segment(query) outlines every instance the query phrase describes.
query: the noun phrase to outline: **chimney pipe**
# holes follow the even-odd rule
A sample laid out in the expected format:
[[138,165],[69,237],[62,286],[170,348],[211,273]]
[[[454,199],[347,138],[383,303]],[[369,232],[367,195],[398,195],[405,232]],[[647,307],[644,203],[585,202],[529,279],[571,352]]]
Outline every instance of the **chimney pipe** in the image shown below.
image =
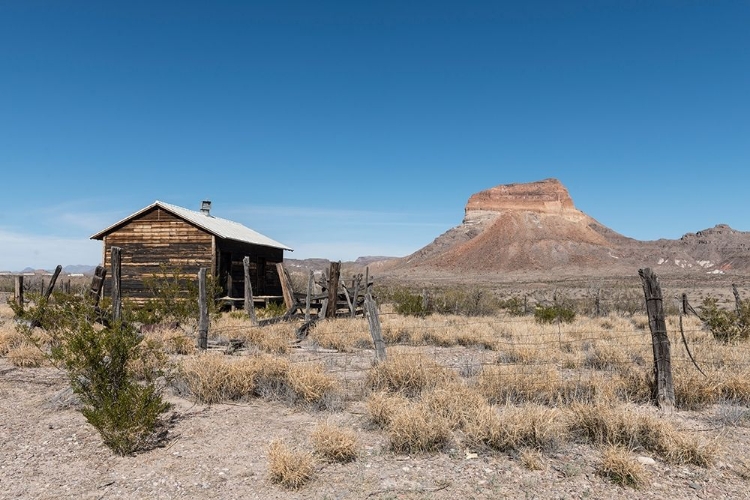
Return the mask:
[[205,215],[210,215],[211,204],[211,200],[203,200],[201,204],[201,212]]

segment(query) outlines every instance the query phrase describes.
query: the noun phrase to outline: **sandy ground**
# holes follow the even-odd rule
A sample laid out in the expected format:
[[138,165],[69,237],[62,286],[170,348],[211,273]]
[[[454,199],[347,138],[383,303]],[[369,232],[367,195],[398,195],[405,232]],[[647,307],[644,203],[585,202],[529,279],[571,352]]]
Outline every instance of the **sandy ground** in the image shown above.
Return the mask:
[[[680,426],[722,441],[721,459],[711,468],[669,465],[658,459],[648,467],[649,484],[639,491],[617,486],[595,473],[600,451],[589,446],[570,444],[544,457],[544,470],[534,472],[523,467],[518,459],[505,454],[471,454],[476,450],[450,449],[443,453],[401,457],[388,450],[387,436],[369,425],[362,402],[350,402],[344,411],[333,413],[304,410],[281,403],[257,399],[243,404],[195,405],[190,400],[170,394],[175,420],[165,446],[133,456],[120,457],[111,453],[77,410],[61,404],[60,394],[67,387],[64,375],[54,368],[16,368],[0,357],[0,498],[50,499],[57,498],[125,499],[162,498],[364,499],[547,498],[565,499],[584,498],[703,498],[750,498],[749,428],[717,425],[717,407],[700,413],[682,412],[672,416]],[[269,481],[267,466],[267,444],[279,437],[296,446],[310,450],[309,434],[316,423],[328,419],[357,431],[361,451],[356,461],[346,464],[318,463],[314,478],[299,490],[291,492]]]

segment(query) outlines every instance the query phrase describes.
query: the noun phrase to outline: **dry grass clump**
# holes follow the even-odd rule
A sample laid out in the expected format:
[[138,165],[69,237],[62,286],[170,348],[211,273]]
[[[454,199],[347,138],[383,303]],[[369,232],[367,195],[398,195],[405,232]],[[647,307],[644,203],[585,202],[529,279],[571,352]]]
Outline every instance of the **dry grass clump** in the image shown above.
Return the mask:
[[435,415],[429,407],[423,403],[417,402],[394,408],[387,430],[392,450],[398,453],[411,453],[432,452],[441,451],[452,439],[451,427],[446,418]]
[[570,407],[571,413],[570,431],[590,442],[601,445],[622,445],[631,449],[642,448],[660,455],[668,462],[682,464],[692,464],[702,466],[710,465],[716,457],[717,446],[715,441],[705,442],[679,431],[669,422],[649,414],[638,413],[621,406],[602,404],[575,404]]
[[519,459],[521,463],[526,469],[531,470],[542,470],[546,469],[543,456],[541,452],[535,449],[522,449],[519,454]]
[[261,351],[276,354],[284,354],[289,352],[294,330],[287,324],[280,323],[261,327],[248,326],[239,331],[233,332],[231,338],[244,341],[247,346],[252,346]]
[[313,364],[292,365],[286,358],[265,354],[250,356],[226,356],[221,354],[208,353],[185,359],[182,363],[179,377],[192,395],[200,402],[210,404],[231,400],[242,400],[257,396],[269,399],[285,399],[291,403],[315,404],[322,408],[326,408],[335,403],[338,389],[337,381],[327,374],[321,365]]
[[21,367],[38,367],[42,365],[46,358],[45,354],[36,346],[29,343],[23,342],[10,348],[5,354],[7,358],[14,366]]
[[385,362],[379,363],[369,370],[366,377],[366,386],[375,391],[384,391],[399,392],[408,397],[416,397],[423,391],[440,386],[457,379],[457,374],[421,353],[409,353],[392,349]]
[[180,366],[180,379],[185,385],[191,394],[200,402],[206,404],[212,404],[224,401],[248,398],[254,394],[255,384],[256,364],[252,358],[237,358],[215,353],[205,353],[185,359]]
[[603,449],[601,461],[597,469],[599,474],[609,479],[614,483],[623,486],[635,488],[642,488],[647,482],[647,475],[644,467],[634,459],[629,451],[624,447],[620,445],[608,445]]
[[358,441],[356,435],[353,430],[340,427],[328,422],[321,422],[313,430],[311,434],[312,443],[315,451],[329,461],[345,463],[356,459],[358,452]]
[[483,396],[474,389],[467,386],[459,381],[450,382],[444,386],[431,389],[422,393],[420,399],[423,404],[438,417],[446,420],[452,429],[464,428],[479,410],[487,404]]
[[187,334],[181,328],[157,327],[144,334],[145,340],[159,343],[163,351],[168,354],[189,355],[195,352],[197,348],[195,338]]
[[576,393],[577,387],[573,384],[566,384],[556,367],[548,365],[502,365],[498,366],[485,366],[477,378],[476,385],[477,390],[492,404],[521,403],[531,402],[542,403],[554,403],[558,401],[568,392]]
[[466,424],[465,432],[468,442],[474,445],[483,445],[498,451],[511,451],[524,449],[547,450],[554,449],[566,436],[566,426],[561,410],[533,404],[526,404],[521,406],[505,406],[500,408],[493,406],[485,406],[478,410],[470,421]]
[[7,323],[0,325],[0,356],[6,356],[10,350],[19,347],[26,343],[24,336],[16,330],[12,324]]
[[325,372],[323,365],[317,364],[294,364],[290,366],[286,376],[287,381],[292,393],[296,399],[300,399],[306,403],[314,403],[321,404],[325,407],[333,402],[329,399],[339,391],[339,385],[337,381]]
[[292,449],[282,440],[273,440],[268,447],[269,473],[272,482],[279,484],[286,488],[295,490],[300,488],[313,477],[314,469],[314,458],[311,453],[304,451]]
[[147,338],[142,341],[143,348],[137,357],[132,358],[127,365],[129,369],[136,379],[141,380],[147,380],[155,374],[159,374],[163,372],[168,363],[168,358],[163,348],[163,344],[150,338]]
[[408,405],[409,401],[406,397],[398,393],[393,393],[385,391],[379,391],[371,394],[367,400],[366,405],[372,422],[379,427],[385,428],[391,423],[393,415],[397,409]]
[[584,366],[601,370],[617,370],[622,368],[631,362],[630,356],[623,346],[619,344],[601,341],[596,341],[587,352],[586,355]]
[[360,318],[339,318],[334,320],[326,320],[318,322],[311,331],[310,335],[310,339],[320,347],[326,349],[334,349],[341,352],[351,352],[357,349],[372,348],[373,344],[369,329],[368,323]]

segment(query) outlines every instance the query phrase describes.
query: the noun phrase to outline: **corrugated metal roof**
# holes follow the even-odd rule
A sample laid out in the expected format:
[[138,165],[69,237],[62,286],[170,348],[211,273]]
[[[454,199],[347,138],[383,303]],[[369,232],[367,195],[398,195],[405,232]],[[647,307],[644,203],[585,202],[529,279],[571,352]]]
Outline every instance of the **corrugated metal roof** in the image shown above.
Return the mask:
[[157,200],[152,204],[127,217],[92,236],[91,239],[100,239],[108,232],[135,217],[157,206],[193,224],[218,237],[248,243],[292,251],[292,249],[285,245],[255,231],[237,222],[217,217],[163,202]]

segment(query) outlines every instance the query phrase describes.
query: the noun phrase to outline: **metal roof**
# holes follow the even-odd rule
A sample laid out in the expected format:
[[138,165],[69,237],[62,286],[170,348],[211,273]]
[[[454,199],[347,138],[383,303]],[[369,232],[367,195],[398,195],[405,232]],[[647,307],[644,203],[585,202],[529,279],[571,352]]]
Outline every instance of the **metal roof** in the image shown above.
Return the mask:
[[159,207],[196,226],[218,237],[252,244],[292,251],[291,248],[251,229],[237,222],[220,218],[204,213],[191,210],[157,200],[150,205],[127,217],[90,237],[90,239],[102,239],[105,234],[128,221],[155,207]]

